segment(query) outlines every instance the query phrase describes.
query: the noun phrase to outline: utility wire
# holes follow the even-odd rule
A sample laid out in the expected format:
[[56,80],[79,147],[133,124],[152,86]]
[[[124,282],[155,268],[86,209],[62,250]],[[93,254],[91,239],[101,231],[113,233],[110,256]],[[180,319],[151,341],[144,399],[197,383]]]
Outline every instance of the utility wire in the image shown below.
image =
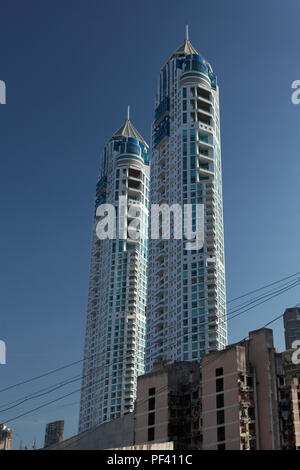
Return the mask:
[[44,390],[48,390],[42,393],[36,392],[30,395],[25,397],[20,401],[21,400],[16,400],[12,402],[8,403],[2,406],[7,406],[9,407],[0,410],[0,413],[2,413],[21,405],[22,404],[29,401],[34,399],[39,398],[68,385],[77,381],[81,379],[82,377],[81,375],[76,378],[73,378],[73,380],[69,380],[59,383],[58,385],[51,388],[51,386]]
[[[80,380],[92,374],[96,370],[92,369],[89,373],[84,376],[80,375],[74,376],[67,380],[41,390],[23,398],[3,405],[8,407],[0,410],[0,413],[7,411],[33,399],[39,398],[55,391],[58,389]],[[300,283],[300,281],[297,281],[287,287],[281,289],[277,289],[277,291],[272,297],[268,298],[257,304],[253,305],[247,309],[239,312],[232,316],[229,320],[238,316],[258,306],[288,290],[294,287]],[[183,333],[181,336],[186,336],[190,337],[192,335],[197,334],[198,331],[191,331],[188,335],[188,331]],[[274,289],[271,292],[262,296],[258,297],[258,300],[274,292]],[[176,345],[176,341],[170,344],[170,346]],[[198,325],[191,328],[198,329]],[[251,304],[257,300],[251,300]],[[181,337],[178,335],[177,340]],[[95,369],[99,369],[99,366],[95,368]],[[109,378],[106,375],[105,379]],[[115,366],[116,362],[109,365],[115,364]],[[239,310],[238,308],[235,312]],[[123,360],[119,362],[123,362]]]
[[47,376],[65,369],[77,364],[83,362],[83,359],[80,360],[76,361],[75,361],[58,368],[54,369],[42,374],[23,381],[9,386],[4,388],[0,390],[0,393],[9,390],[18,386],[26,384],[39,379]]
[[[232,311],[226,319],[227,321],[231,320],[264,303],[286,292],[291,289],[300,285],[300,280],[297,280],[286,287],[273,291],[268,294],[269,297],[261,302],[257,303],[256,302],[267,295],[267,294],[258,298],[257,300],[252,300],[248,303],[252,305],[249,308],[245,309],[246,305],[245,306]],[[206,325],[212,324],[212,320],[208,321],[201,322],[196,325],[192,326],[192,329],[188,329],[186,333],[183,333],[177,336],[177,340],[182,336],[197,334],[197,331],[193,330],[199,327],[202,327]],[[152,346],[156,340],[152,340],[147,342],[147,348]],[[176,337],[176,333],[170,337]],[[174,341],[171,346],[176,343]]]
[[[11,385],[2,389],[0,389],[0,393],[10,390],[14,388],[34,381],[45,377],[55,373],[83,362],[84,361],[90,359],[98,354],[97,353],[87,358],[83,358],[79,360],[66,364],[63,366],[54,369],[39,375],[32,377],[28,379]],[[300,272],[297,272],[292,275],[288,276],[259,288],[232,299],[227,302],[227,304],[235,301],[259,291],[263,290],[269,287],[296,276],[300,274]]]
[[[92,428],[87,430],[88,431],[83,431],[78,435],[76,437],[76,443],[82,439],[89,435],[94,431],[97,426],[96,426]],[[157,389],[155,394],[156,396],[168,388],[168,385],[165,385]],[[64,443],[63,441],[60,445],[60,450],[63,450],[72,445],[72,442],[68,443],[69,442],[65,442],[65,445],[63,445]],[[138,401],[138,404],[139,406],[144,403],[148,401],[149,397],[146,397]],[[73,436],[68,439],[68,440],[72,439]]]
[[28,411],[21,414],[10,419],[6,420],[6,423],[9,423],[34,412],[49,405],[65,398],[79,392],[81,390],[79,389],[62,396],[55,399]]
[[278,289],[282,289],[282,288],[290,286],[295,282],[296,282],[300,281],[300,278],[297,278],[297,280],[289,281],[281,286],[278,287],[256,297],[250,299],[237,305],[227,312],[227,315],[231,315],[229,314],[234,313],[235,309],[237,309],[245,307],[273,293],[278,291]]
[[[4,412],[14,408],[30,400],[34,399],[39,398],[55,391],[58,389],[80,380],[92,374],[96,370],[101,368],[98,366],[90,371],[85,376],[79,375],[70,378],[64,381],[54,385],[41,390],[23,398],[23,399],[16,400],[3,406],[13,405],[7,408],[1,409],[0,412]],[[299,284],[299,281],[297,281],[287,287],[279,290],[277,289],[278,293],[277,293],[270,298],[272,298],[293,287]],[[242,311],[238,313],[231,318],[233,318],[246,312],[247,311],[252,309],[259,305],[265,303],[269,298],[258,304],[252,306],[246,310]],[[275,291],[273,289],[270,293],[259,297],[258,300],[270,294]],[[192,331],[188,336],[195,334],[197,334],[197,331]],[[109,378],[110,377],[106,376],[101,379],[102,380]],[[117,365],[114,362],[108,365]],[[183,335],[184,336],[188,335],[186,331]],[[177,343],[176,342],[172,342],[171,346]],[[118,362],[123,363],[123,359]],[[251,303],[255,302],[255,300],[252,300]],[[181,337],[177,337],[177,341],[178,339]]]
[[[30,414],[47,406],[65,398],[81,391],[84,389],[90,387],[88,386],[82,388],[82,387],[64,395],[57,398],[53,400],[47,402],[35,408],[29,410],[14,417],[5,420],[5,423],[9,423],[29,414]],[[96,382],[92,385],[96,385],[99,384],[102,380],[100,380]],[[165,386],[161,388],[167,388],[167,384]]]
[[[3,409],[0,410],[0,413],[7,411],[16,407],[32,399],[38,398],[46,395],[58,389],[66,386],[72,383],[76,382],[85,378],[100,371],[101,376],[100,381],[93,383],[94,385],[108,379],[112,378],[116,378],[118,371],[114,371],[108,375],[104,370],[105,367],[115,366],[119,364],[123,364],[126,359],[126,354],[125,359],[123,358],[119,361],[115,362],[113,361],[107,364],[106,362],[100,366],[98,365],[89,370],[88,374],[82,375],[82,374],[71,377],[62,382],[57,383],[49,386],[45,388],[21,398],[15,400],[2,406],[9,406],[9,408]],[[80,389],[83,390],[91,385],[89,385]]]
[[227,304],[235,301],[252,294],[265,289],[265,288],[270,287],[281,282],[296,276],[300,274],[300,272],[296,272],[295,274],[285,277],[277,281],[271,283],[262,287],[256,289],[242,295],[228,301]]
[[[21,414],[10,419],[6,420],[7,424],[18,419],[21,417],[25,416],[43,408],[49,405],[81,391],[83,389],[78,389],[71,392],[55,399],[51,401],[45,403],[35,408]],[[281,318],[283,317],[284,313],[277,316],[265,324],[262,328],[264,328],[269,325]],[[233,347],[245,341],[249,337],[246,337],[241,340],[233,345],[230,346],[226,349],[221,350],[220,353],[224,353],[229,350],[228,349],[228,348]],[[296,307],[300,306],[300,302],[293,307],[294,308],[298,308]],[[215,360],[218,358],[213,358],[213,354],[211,359]],[[167,386],[165,386],[161,388],[167,388]],[[209,363],[209,357],[207,363]],[[92,430],[89,431],[92,432]]]
[[[36,395],[31,398],[37,398],[53,391],[61,387],[69,384],[81,379],[81,377],[71,380],[67,381],[64,385],[60,385],[40,395]],[[278,289],[278,292],[271,297],[272,298],[296,286],[297,285],[299,285],[299,281],[292,283],[292,286],[289,286],[282,289]],[[262,304],[269,300],[270,300],[270,298],[264,300],[257,305],[252,306],[246,310],[241,312],[237,314],[232,317],[233,318],[254,308],[257,306]],[[281,314],[281,315],[267,324],[267,325],[275,321],[283,316],[283,314]],[[22,403],[21,401],[20,403],[5,410],[0,410],[2,412],[15,407]],[[82,377],[83,378],[84,378],[94,372],[93,368],[89,373]],[[246,340],[248,338],[243,338],[241,342]],[[190,334],[196,334],[195,331]],[[182,335],[186,336],[186,332]],[[101,382],[104,378],[104,377],[99,381]],[[176,342],[171,344],[171,345],[176,344]],[[105,379],[109,378],[106,375]],[[112,364],[116,365],[116,363],[112,363]],[[222,351],[226,351],[226,348],[225,350]],[[123,362],[123,359],[122,361],[119,362]],[[25,399],[23,402],[26,401]]]

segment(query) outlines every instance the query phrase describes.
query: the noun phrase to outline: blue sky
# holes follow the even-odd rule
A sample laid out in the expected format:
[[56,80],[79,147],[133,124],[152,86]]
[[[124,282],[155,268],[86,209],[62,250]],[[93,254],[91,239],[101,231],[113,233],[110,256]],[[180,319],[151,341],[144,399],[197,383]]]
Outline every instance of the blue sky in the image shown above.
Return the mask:
[[[218,77],[220,87],[227,291],[229,299],[300,270],[299,234],[300,230],[299,182],[300,164],[300,106],[291,104],[291,83],[300,77],[299,45],[300,7],[298,0],[218,0],[212,1],[188,0],[184,2],[172,0],[112,0],[108,2],[91,0],[52,0],[40,1],[0,0],[0,78],[7,84],[7,104],[0,107],[0,187],[1,203],[0,338],[7,343],[7,366],[0,366],[0,389],[82,357],[94,192],[100,151],[104,141],[124,122],[127,104],[131,104],[132,121],[145,139],[149,141],[158,71],[170,53],[184,41],[185,23],[189,23],[191,41],[211,63]],[[67,437],[77,432],[79,394],[74,395],[11,423],[15,431],[15,448],[21,440],[30,447],[36,437],[38,446],[43,443],[45,422],[65,418]],[[300,289],[297,288],[229,323],[229,342],[235,341],[300,301]],[[0,406],[80,373],[80,365],[39,381],[0,394]],[[1,414],[0,422],[78,388],[79,381],[67,387]],[[283,349],[283,328],[281,320],[274,325],[276,347]]]

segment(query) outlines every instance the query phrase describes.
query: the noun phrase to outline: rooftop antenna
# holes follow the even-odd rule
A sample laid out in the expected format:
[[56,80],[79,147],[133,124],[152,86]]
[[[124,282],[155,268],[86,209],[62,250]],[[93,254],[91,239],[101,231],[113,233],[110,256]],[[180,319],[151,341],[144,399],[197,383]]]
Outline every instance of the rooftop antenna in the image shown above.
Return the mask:
[[186,26],[186,41],[189,41],[189,27],[187,23]]
[[127,120],[130,120],[130,105],[128,105],[127,108]]

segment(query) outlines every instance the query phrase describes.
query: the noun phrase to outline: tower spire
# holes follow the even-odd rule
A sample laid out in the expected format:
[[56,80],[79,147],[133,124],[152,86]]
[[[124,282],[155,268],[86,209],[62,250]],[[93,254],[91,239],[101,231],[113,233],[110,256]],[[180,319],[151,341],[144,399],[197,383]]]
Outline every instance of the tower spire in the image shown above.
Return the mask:
[[190,25],[186,24],[186,41],[189,41],[189,26]]
[[130,120],[130,105],[128,105],[127,108],[127,120]]

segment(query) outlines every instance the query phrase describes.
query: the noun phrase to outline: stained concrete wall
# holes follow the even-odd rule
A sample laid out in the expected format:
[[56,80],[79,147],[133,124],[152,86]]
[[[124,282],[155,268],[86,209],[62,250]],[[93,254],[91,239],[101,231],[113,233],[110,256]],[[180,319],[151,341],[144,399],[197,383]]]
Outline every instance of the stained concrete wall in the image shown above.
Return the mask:
[[107,449],[134,446],[134,413],[130,413],[119,418],[103,424],[88,431],[83,432],[71,438],[56,444],[50,446],[44,449],[46,450],[92,450]]

